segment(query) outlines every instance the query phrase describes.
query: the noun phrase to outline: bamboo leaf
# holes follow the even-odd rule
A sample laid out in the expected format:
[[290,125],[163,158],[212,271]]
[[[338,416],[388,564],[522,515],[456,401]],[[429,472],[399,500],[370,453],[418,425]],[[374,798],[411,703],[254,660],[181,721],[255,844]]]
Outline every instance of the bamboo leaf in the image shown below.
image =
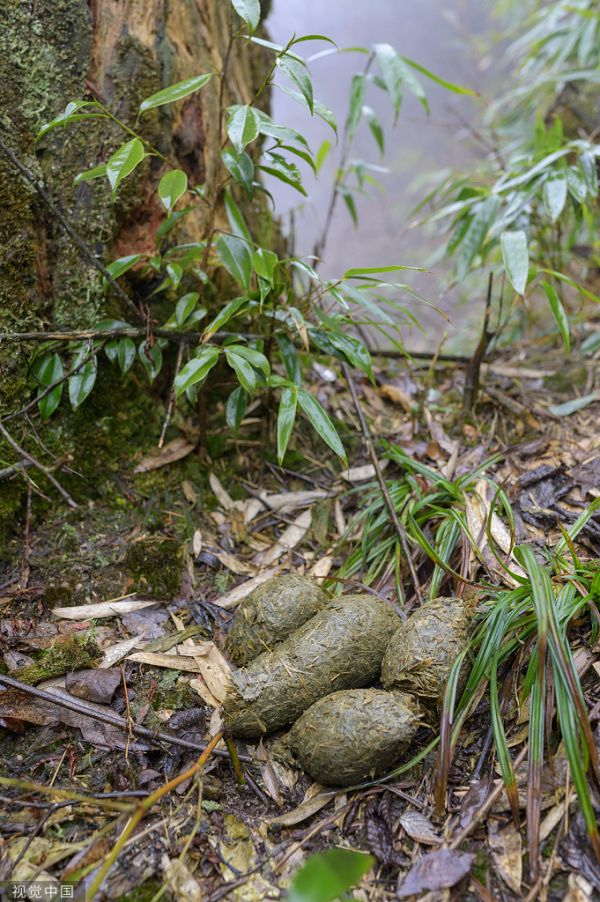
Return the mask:
[[523,230],[505,231],[501,236],[501,246],[504,265],[510,282],[517,293],[523,295],[526,289],[529,269],[529,256],[527,236]]
[[205,86],[211,80],[212,73],[195,76],[177,83],[152,95],[140,103],[139,112],[143,113],[149,110],[184,98]]

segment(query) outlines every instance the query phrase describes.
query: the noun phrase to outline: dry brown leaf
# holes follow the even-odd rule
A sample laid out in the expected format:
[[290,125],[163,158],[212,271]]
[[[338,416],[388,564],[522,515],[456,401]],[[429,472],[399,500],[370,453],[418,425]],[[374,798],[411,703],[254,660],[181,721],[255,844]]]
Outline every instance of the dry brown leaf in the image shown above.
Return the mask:
[[219,560],[224,567],[237,575],[246,575],[250,573],[255,573],[256,569],[253,565],[241,560],[234,555],[220,549],[219,550],[210,548],[210,552]]
[[213,641],[200,642],[194,642],[188,639],[185,644],[179,645],[176,649],[181,656],[192,656],[196,664],[196,670],[200,675],[215,702],[210,703],[215,707],[222,703],[231,688],[231,671],[227,661]]
[[512,823],[499,830],[496,821],[489,821],[488,828],[488,842],[496,872],[511,890],[519,897],[522,879],[522,850],[521,837],[519,832]]
[[153,666],[194,673],[198,673],[198,667],[195,660],[178,654],[172,654],[145,652],[138,652],[128,656],[128,660]]
[[267,550],[258,554],[256,559],[257,564],[261,566],[268,566],[274,563],[284,554],[288,551],[296,547],[301,541],[310,527],[312,520],[312,515],[310,511],[305,511],[297,517],[292,524],[287,527],[276,542]]
[[198,883],[183,860],[179,859],[171,860],[166,854],[162,854],[161,863],[164,878],[173,898],[179,900],[179,902],[202,902],[204,895]]
[[413,412],[413,404],[408,394],[398,387],[392,384],[383,384],[379,390],[381,395],[396,404],[400,405],[407,413],[412,414]]
[[198,499],[198,495],[193,485],[188,479],[183,480],[181,485],[184,496],[188,502],[193,505],[197,504]]
[[302,491],[268,494],[265,492],[260,492],[260,500],[271,510],[277,511],[284,514],[288,514],[301,507],[305,507],[328,497],[328,492],[321,490],[309,490]]
[[137,611],[161,603],[154,600],[133,600],[127,600],[100,602],[96,604],[89,604],[70,607],[58,607],[53,609],[52,613],[58,617],[71,620],[79,620],[96,619],[112,617]]
[[221,596],[214,599],[213,603],[226,609],[231,609],[235,607],[248,595],[256,588],[264,583],[279,573],[280,567],[272,567],[260,574]]
[[142,634],[115,644],[108,647],[103,650],[104,654],[103,658],[98,667],[102,669],[107,669],[112,667],[118,662],[128,655],[133,649],[142,645],[144,641],[144,636]]
[[194,450],[195,445],[182,437],[177,437],[165,445],[160,449],[155,449],[143,458],[133,471],[136,474],[148,472],[170,464],[186,457]]
[[336,794],[329,792],[324,793],[320,792],[318,794],[306,799],[298,806],[290,811],[269,820],[269,824],[276,824],[280,826],[290,827],[302,822],[322,809],[330,802],[334,799]]
[[332,555],[326,555],[318,560],[313,566],[310,571],[311,576],[315,578],[318,583],[322,583],[329,574],[333,566],[334,559]]
[[399,823],[405,831],[409,837],[422,844],[433,845],[438,845],[443,841],[428,818],[418,811],[407,810],[399,817]]
[[210,487],[220,504],[222,508],[228,511],[233,509],[235,505],[234,501],[225,489],[216,475],[212,471],[209,475],[209,483]]
[[[343,471],[340,473],[340,477],[346,481],[351,483],[355,483],[373,479],[375,478],[376,474],[375,467],[371,464],[367,464],[362,466],[353,467]],[[383,470],[388,465],[389,461],[384,459],[380,464],[380,469]]]

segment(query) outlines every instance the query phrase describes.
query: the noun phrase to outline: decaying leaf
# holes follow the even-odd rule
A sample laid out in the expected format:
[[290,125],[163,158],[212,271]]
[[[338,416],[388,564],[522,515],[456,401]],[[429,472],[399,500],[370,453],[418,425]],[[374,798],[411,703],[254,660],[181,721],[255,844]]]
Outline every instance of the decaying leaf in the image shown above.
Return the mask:
[[99,668],[67,673],[65,679],[65,688],[72,695],[85,700],[105,704],[109,704],[122,679],[120,669]]
[[303,511],[283,532],[277,541],[267,550],[258,554],[256,558],[257,565],[262,566],[269,566],[273,564],[284,554],[297,546],[304,537],[310,527],[312,520],[312,515],[310,511]]
[[161,862],[164,878],[173,898],[178,900],[178,902],[202,902],[204,895],[199,884],[188,868],[185,862],[181,859],[170,859],[165,853],[162,857]]
[[475,858],[474,854],[461,852],[449,849],[443,849],[430,852],[424,856],[411,867],[407,875],[399,879],[397,890],[397,898],[403,898],[413,895],[418,895],[428,891],[436,891],[454,886],[469,873]]
[[142,646],[145,640],[144,635],[138,635],[110,646],[103,650],[103,659],[98,665],[100,669],[110,668],[128,655],[134,648],[138,648]]
[[162,448],[154,450],[143,458],[133,471],[136,474],[148,472],[170,464],[182,459],[190,454],[196,446],[182,437],[178,437],[165,444]]
[[71,620],[99,619],[113,617],[140,610],[144,608],[158,604],[157,600],[138,600],[132,599],[102,602],[95,604],[88,604],[70,607],[57,607],[52,610],[54,616]]
[[214,599],[214,603],[226,609],[230,609],[234,608],[245,598],[259,586],[260,586],[275,576],[281,569],[276,566],[268,569],[257,576],[250,579],[228,592]]
[[443,841],[427,817],[418,811],[411,810],[407,810],[400,816],[399,821],[400,825],[410,837],[419,843],[427,845],[438,845]]
[[211,489],[224,510],[229,511],[233,509],[235,505],[235,503],[218,478],[212,471],[209,475],[209,484]]
[[312,816],[323,808],[335,798],[336,794],[332,792],[319,792],[315,795],[302,801],[300,805],[290,811],[271,819],[269,823],[281,826],[290,827],[302,822]]
[[506,884],[515,894],[520,895],[522,878],[522,850],[521,837],[519,832],[511,822],[500,830],[496,821],[490,820],[488,826],[488,843],[496,872]]

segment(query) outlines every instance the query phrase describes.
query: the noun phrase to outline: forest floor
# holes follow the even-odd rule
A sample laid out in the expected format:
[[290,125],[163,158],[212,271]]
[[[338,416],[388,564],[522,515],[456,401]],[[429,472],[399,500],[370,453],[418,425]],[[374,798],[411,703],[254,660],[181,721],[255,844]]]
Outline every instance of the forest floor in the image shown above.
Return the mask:
[[[110,477],[94,498],[73,511],[57,505],[38,517],[35,493],[24,534],[14,533],[0,581],[0,647],[5,675],[57,694],[58,704],[13,687],[0,692],[0,881],[56,880],[89,888],[128,819],[142,801],[190,767],[199,755],[193,748],[134,734],[133,726],[163,731],[201,748],[219,727],[219,706],[227,687],[227,662],[220,651],[234,607],[266,575],[296,570],[352,592],[364,590],[366,567],[342,581],[331,580],[362,540],[352,521],[377,485],[350,393],[336,371],[313,368],[314,391],[339,426],[350,455],[350,469],[346,473],[312,434],[299,434],[283,468],[268,454],[261,410],[250,410],[236,438],[223,437],[217,426],[223,411],[213,409],[204,441],[195,422],[176,420],[161,451],[133,452],[130,468]],[[372,852],[377,862],[354,892],[354,899],[387,899],[412,889],[418,898],[584,900],[600,892],[600,869],[591,852],[561,746],[552,749],[552,761],[543,771],[540,878],[530,882],[524,821],[526,770],[517,768],[522,825],[515,829],[490,746],[490,707],[484,698],[464,729],[449,774],[446,814],[436,818],[431,797],[437,767],[435,750],[399,777],[353,790],[323,787],[272,757],[269,742],[237,743],[248,778],[239,786],[224,747],[208,759],[202,779],[182,782],[151,806],[105,881],[106,898],[136,900],[166,898],[219,900],[278,898],[309,853],[338,845]],[[378,363],[374,385],[361,378],[356,387],[371,433],[452,480],[499,454],[488,474],[505,489],[513,509],[517,539],[543,551],[600,493],[600,387],[597,361],[543,343],[497,354],[482,368],[479,398],[472,413],[462,411],[465,364],[440,360]],[[570,636],[592,725],[600,745],[600,647],[587,619],[580,619]],[[484,537],[489,498],[483,512],[471,507],[469,526],[478,531],[482,557],[464,561],[472,581],[501,579]],[[511,754],[517,760],[527,742],[528,709],[514,707],[506,726]],[[585,560],[600,558],[600,518],[596,515],[577,539],[577,553]],[[368,588],[398,603],[393,569],[387,567]],[[430,743],[436,732],[422,727],[409,755]],[[129,732],[96,718],[107,713],[125,718]],[[414,556],[423,586],[432,572],[429,561]],[[423,855],[429,855],[427,876],[410,869]],[[387,481],[401,476],[398,465],[389,461],[384,471]],[[406,612],[417,605],[407,579]],[[453,579],[445,579],[441,595],[455,594]]]

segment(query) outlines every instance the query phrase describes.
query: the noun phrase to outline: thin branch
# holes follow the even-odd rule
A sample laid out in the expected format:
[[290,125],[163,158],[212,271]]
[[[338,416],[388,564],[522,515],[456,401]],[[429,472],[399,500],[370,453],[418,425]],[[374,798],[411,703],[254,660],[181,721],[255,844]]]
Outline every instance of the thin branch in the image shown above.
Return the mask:
[[[0,684],[16,689],[36,698],[67,709],[118,728],[126,734],[131,731],[137,737],[156,743],[164,742],[198,752],[203,752],[206,747],[188,740],[162,732],[152,730],[136,724],[131,724],[131,729],[126,719],[109,711],[102,712],[88,706],[84,703],[70,698],[33,687],[14,678],[0,674]],[[229,757],[228,750],[215,750],[216,755],[223,757]],[[252,760],[248,755],[239,755],[240,760],[250,764]]]
[[[388,490],[375,449],[370,431],[356,391],[356,387],[347,363],[342,363],[342,369],[349,386],[353,402],[359,421],[363,435],[382,493],[390,518],[401,543],[402,550],[408,564],[417,599],[421,602],[422,598],[422,591],[409,548],[405,532],[399,520]],[[400,601],[402,607],[406,604],[401,580],[398,580],[398,586],[401,594]]]
[[489,276],[483,324],[480,339],[467,368],[463,397],[463,410],[468,412],[472,410],[476,403],[479,394],[481,365],[485,359],[486,353],[494,334],[489,327],[491,312],[493,281],[493,272],[490,272]]
[[138,319],[144,319],[135,304],[113,277],[108,269],[96,256],[91,249],[70,223],[61,209],[38,179],[21,161],[11,149],[0,139],[0,149],[27,182],[32,186],[51,212],[56,218],[80,252],[83,258],[101,274],[111,286],[119,298]]
[[54,476],[50,468],[39,461],[32,455],[20,446],[8,431],[0,419],[0,433],[18,455],[46,476],[46,477],[62,496],[71,508],[75,509],[79,508],[77,504]]
[[172,418],[176,400],[175,389],[175,381],[182,365],[184,346],[184,342],[180,342],[178,352],[175,369],[170,391],[168,405],[166,414],[158,444],[159,449],[163,447],[165,435]]

